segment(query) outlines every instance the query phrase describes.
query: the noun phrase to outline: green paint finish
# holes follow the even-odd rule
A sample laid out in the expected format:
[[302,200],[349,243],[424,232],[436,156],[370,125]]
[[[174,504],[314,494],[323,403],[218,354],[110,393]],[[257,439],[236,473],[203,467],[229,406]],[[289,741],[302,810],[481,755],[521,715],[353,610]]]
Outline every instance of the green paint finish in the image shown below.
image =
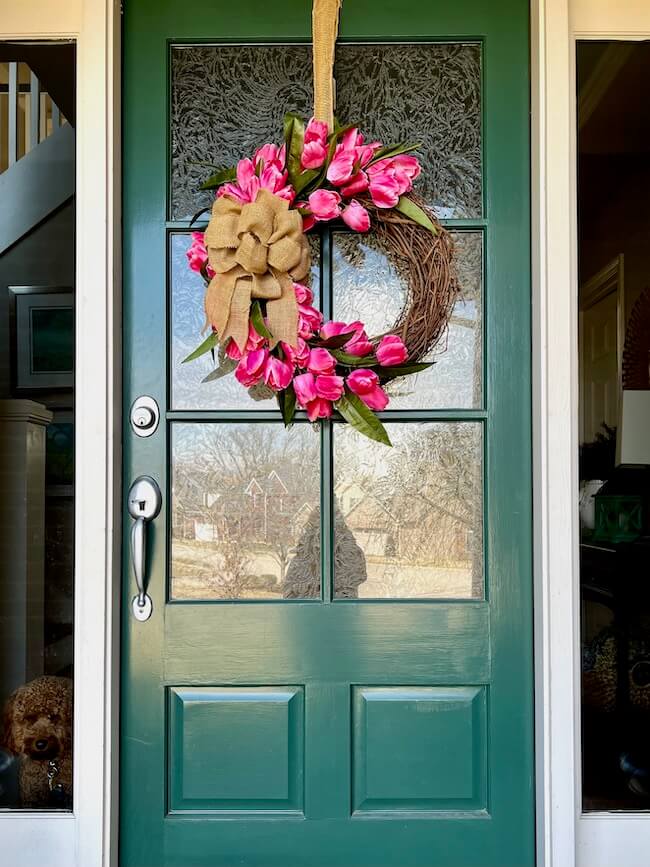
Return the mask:
[[370,688],[360,687],[353,691],[354,742],[354,812],[384,811],[478,811],[486,808],[486,752],[485,748],[486,708],[485,687],[412,687]]
[[[144,625],[129,617],[133,583],[125,544],[123,600],[121,795],[121,867],[517,867],[534,865],[531,509],[528,3],[524,0],[463,0],[450,4],[424,4],[417,0],[345,0],[341,22],[341,38],[354,41],[466,40],[481,42],[483,62],[483,214],[481,220],[453,220],[454,227],[483,231],[485,255],[485,405],[480,411],[386,412],[389,421],[479,419],[484,429],[484,517],[486,601],[331,602],[331,582],[325,581],[323,602],[167,603],[169,500],[168,434],[172,418],[203,422],[271,418],[253,406],[251,413],[169,413],[167,368],[168,44],[178,41],[281,42],[309,39],[311,4],[305,0],[286,0],[279,6],[256,0],[228,4],[205,0],[138,0],[124,5],[124,486],[145,471],[156,478],[167,496],[150,534],[149,567],[154,614]],[[130,403],[141,393],[154,396],[167,420],[150,439],[135,438],[126,424]],[[324,505],[331,491],[331,428],[323,427]],[[323,303],[326,314],[331,304],[328,235],[323,241]],[[323,573],[331,578],[332,550],[323,544]],[[331,510],[323,510],[325,539],[331,538]]]
[[301,811],[303,788],[303,690],[294,688],[171,688],[171,708],[169,769],[170,777],[170,810],[212,812]]

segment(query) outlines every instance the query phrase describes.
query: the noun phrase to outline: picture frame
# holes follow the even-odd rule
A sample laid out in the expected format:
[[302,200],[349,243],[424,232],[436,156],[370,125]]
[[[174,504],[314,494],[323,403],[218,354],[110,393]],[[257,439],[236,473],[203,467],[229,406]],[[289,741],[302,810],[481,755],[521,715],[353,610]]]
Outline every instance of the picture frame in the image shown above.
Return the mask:
[[11,314],[11,349],[13,390],[17,395],[38,391],[63,391],[72,390],[74,382],[74,321],[74,294],[71,286],[9,286]]

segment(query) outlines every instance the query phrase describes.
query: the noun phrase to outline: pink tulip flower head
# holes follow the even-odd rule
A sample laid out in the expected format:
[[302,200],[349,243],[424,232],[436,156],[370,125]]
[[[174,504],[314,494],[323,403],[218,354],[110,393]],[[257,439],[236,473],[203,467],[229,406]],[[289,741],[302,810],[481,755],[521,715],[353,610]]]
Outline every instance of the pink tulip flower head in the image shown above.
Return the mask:
[[289,364],[270,354],[266,361],[264,369],[264,381],[273,391],[279,391],[287,388],[292,379],[293,373],[293,367]]
[[311,289],[303,284],[294,282],[293,286],[297,302],[300,304],[313,305],[314,296]]
[[325,122],[311,118],[305,130],[303,152],[301,156],[301,167],[304,169],[316,169],[323,165],[326,159],[328,147],[327,142],[328,132],[328,128]]
[[204,233],[200,232],[192,232],[192,242],[186,253],[190,269],[200,274],[205,266],[206,272],[210,278],[214,275],[214,271],[208,263],[208,254],[204,239]]
[[307,367],[310,372],[317,375],[329,375],[334,373],[336,362],[334,358],[326,348],[318,347],[311,349]]
[[293,385],[297,401],[303,408],[310,402],[316,399],[315,378],[312,373],[307,372],[294,377],[293,381]]
[[304,368],[307,366],[310,351],[309,347],[303,338],[298,337],[296,347],[291,346],[285,342],[281,342],[281,347],[288,363],[295,367]]
[[336,401],[344,394],[344,382],[343,377],[335,375],[320,375],[315,377],[315,389],[318,397],[324,398],[330,401]]
[[365,356],[371,353],[374,348],[367,335],[363,323],[359,321],[355,321],[348,326],[348,329],[354,330],[354,337],[344,345],[344,351],[352,355],[359,356]]
[[331,417],[333,411],[331,402],[329,400],[318,397],[306,404],[305,408],[309,419],[312,422],[319,418],[327,418]]
[[334,219],[339,216],[341,198],[339,194],[333,191],[322,189],[318,189],[309,195],[308,202],[312,214],[317,221],[326,221]]
[[386,408],[389,402],[389,398],[379,385],[379,380],[377,374],[372,370],[360,368],[353,371],[349,374],[346,380],[346,384],[350,391],[357,395],[368,407],[376,411],[380,411]]
[[392,366],[401,364],[408,359],[408,352],[405,345],[399,336],[393,334],[384,336],[381,340],[376,350],[376,356],[381,365],[386,366]]
[[264,348],[245,353],[242,357],[235,371],[235,376],[240,383],[248,388],[260,382],[264,374],[266,362],[268,357],[268,350]]
[[368,211],[355,199],[352,199],[348,205],[343,210],[341,215],[344,222],[352,229],[359,232],[367,232],[370,227],[370,219]]

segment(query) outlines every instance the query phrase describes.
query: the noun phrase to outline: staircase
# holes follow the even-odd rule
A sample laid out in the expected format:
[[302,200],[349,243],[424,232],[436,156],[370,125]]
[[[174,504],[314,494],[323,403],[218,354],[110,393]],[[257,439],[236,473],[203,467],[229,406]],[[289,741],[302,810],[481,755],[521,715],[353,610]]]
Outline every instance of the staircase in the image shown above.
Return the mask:
[[73,196],[75,179],[75,138],[72,126],[34,71],[25,61],[17,60],[0,61],[0,255]]

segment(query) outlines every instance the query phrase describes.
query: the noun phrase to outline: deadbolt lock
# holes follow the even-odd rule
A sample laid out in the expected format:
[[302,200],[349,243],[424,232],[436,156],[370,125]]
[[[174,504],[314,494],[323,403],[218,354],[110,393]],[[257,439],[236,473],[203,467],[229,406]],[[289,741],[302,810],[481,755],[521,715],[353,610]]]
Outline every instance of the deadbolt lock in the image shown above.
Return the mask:
[[147,395],[144,395],[137,398],[132,405],[130,412],[130,421],[133,432],[138,436],[143,437],[147,437],[153,434],[158,427],[160,415],[158,406],[155,400]]

